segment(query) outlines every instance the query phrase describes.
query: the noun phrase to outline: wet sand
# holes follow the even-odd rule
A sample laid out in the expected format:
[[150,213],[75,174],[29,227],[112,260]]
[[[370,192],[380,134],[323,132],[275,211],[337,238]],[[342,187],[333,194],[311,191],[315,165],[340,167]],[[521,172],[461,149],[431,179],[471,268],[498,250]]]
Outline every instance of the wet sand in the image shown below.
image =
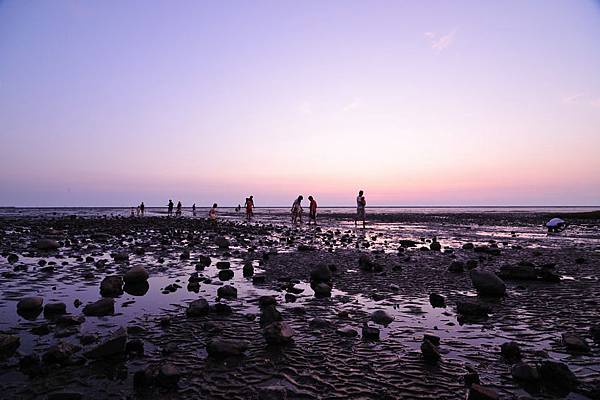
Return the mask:
[[[474,385],[470,398],[562,398],[577,393],[584,398],[600,398],[600,282],[600,221],[596,215],[569,216],[573,225],[561,235],[547,235],[542,227],[547,214],[501,213],[372,215],[368,230],[356,229],[345,214],[329,214],[319,227],[290,227],[287,215],[273,215],[248,225],[233,218],[213,224],[203,219],[154,217],[145,218],[52,216],[13,216],[0,218],[0,331],[3,335],[0,368],[1,398],[113,398],[308,399],[454,399],[467,397],[471,381],[478,379],[483,389]],[[101,300],[101,282],[108,276],[122,276],[140,264],[149,274],[148,283],[129,284],[103,296],[114,299],[114,312],[100,317],[83,314],[84,305]],[[471,270],[495,272],[503,276],[506,293],[500,296],[478,295],[470,278]],[[65,303],[67,317],[61,316],[60,306],[17,313],[17,303],[27,296],[40,296],[44,303]],[[486,315],[458,314],[457,304],[467,301],[488,309]],[[218,290],[229,285],[238,289],[236,298],[218,297]],[[192,300],[206,299],[210,307],[199,306],[197,314],[186,312]],[[112,343],[103,344],[118,327],[127,328]],[[501,345],[516,341],[521,357],[506,347],[503,355]],[[44,244],[40,239],[55,240],[59,249],[43,250]],[[443,296],[444,305],[430,299],[431,293]],[[517,367],[534,374],[526,382]],[[383,309],[385,322],[372,314]]]

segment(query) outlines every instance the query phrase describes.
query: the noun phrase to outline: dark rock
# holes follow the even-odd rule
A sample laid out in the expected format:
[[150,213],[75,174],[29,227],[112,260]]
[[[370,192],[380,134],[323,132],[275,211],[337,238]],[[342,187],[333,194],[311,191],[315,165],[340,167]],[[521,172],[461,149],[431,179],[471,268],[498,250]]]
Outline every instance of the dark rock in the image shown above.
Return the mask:
[[212,306],[211,307],[211,311],[219,315],[230,315],[233,313],[233,309],[229,305],[222,303],[217,303]]
[[252,283],[255,284],[264,284],[266,281],[266,276],[264,275],[255,275],[254,277],[253,275]]
[[474,249],[474,244],[472,243],[465,243],[462,247],[463,249],[468,250]]
[[276,345],[289,343],[293,341],[293,337],[295,333],[293,329],[284,321],[276,321],[264,327],[263,334],[267,343]]
[[241,356],[247,350],[248,346],[247,342],[239,340],[232,340],[226,339],[216,338],[209,341],[206,346],[206,349],[209,356],[216,357]]
[[122,280],[127,284],[135,284],[142,283],[147,281],[149,277],[148,273],[144,267],[140,265],[136,265],[128,270],[125,274]]
[[65,365],[69,363],[71,355],[81,350],[81,347],[72,344],[64,341],[59,341],[56,345],[52,346],[43,354],[42,359],[45,364],[54,364]]
[[115,303],[113,298],[103,298],[93,303],[87,304],[83,309],[83,313],[87,316],[103,316],[110,315],[114,314],[114,303]]
[[521,363],[514,364],[511,369],[511,374],[514,379],[519,381],[526,382],[534,382],[539,380],[540,376],[538,370],[535,366],[532,366],[523,362],[519,362]]
[[60,248],[60,244],[55,240],[45,238],[47,239],[42,239],[38,240],[35,244],[35,246],[38,250],[47,251],[56,250]]
[[312,269],[310,273],[310,281],[314,283],[326,283],[331,282],[332,276],[331,271],[327,265],[323,264],[319,264],[319,265]]
[[481,317],[486,316],[490,313],[490,309],[486,306],[477,302],[469,300],[459,301],[457,304],[457,313],[466,316],[470,316]]
[[430,245],[430,250],[435,251],[441,251],[441,245],[437,240],[435,237]]
[[511,342],[506,342],[501,345],[501,353],[503,357],[507,360],[511,362],[515,362],[521,360],[521,350],[518,344],[513,341],[509,341]]
[[537,280],[537,273],[533,265],[519,265],[513,266],[509,265],[505,265],[501,267],[498,275],[503,279],[508,280]]
[[20,315],[37,313],[36,317],[42,310],[43,298],[38,296],[33,296],[31,297],[26,297],[21,299],[17,304],[17,313]]
[[215,238],[215,243],[219,248],[224,249],[229,248],[230,244],[229,240],[222,236],[219,236]]
[[494,390],[490,388],[484,387],[478,384],[472,384],[470,388],[468,393],[467,400],[499,400],[500,398]]
[[85,319],[83,316],[65,315],[59,315],[55,320],[55,321],[57,325],[66,326],[70,326],[81,325],[84,321],[85,323]]
[[111,254],[112,257],[115,262],[120,263],[128,262],[129,260],[129,254],[128,254],[125,252],[116,252]]
[[590,333],[595,343],[600,343],[600,325],[595,325],[597,326],[592,326],[590,329]]
[[16,335],[12,335],[8,334],[0,333],[0,360],[2,360],[11,357],[16,351],[20,345],[20,337]]
[[381,310],[376,310],[371,314],[370,319],[377,324],[386,326],[391,323],[394,319],[395,318],[386,312],[387,311]]
[[416,247],[418,244],[419,243],[412,240],[408,240],[404,239],[405,240],[400,240],[400,244],[402,248]]
[[226,281],[231,279],[234,277],[234,273],[232,270],[228,269],[224,269],[224,270],[219,271],[218,276],[219,280],[224,281]]
[[569,351],[579,353],[586,353],[590,351],[590,347],[584,339],[573,333],[562,333],[562,341],[564,345]]
[[298,251],[303,251],[301,252],[310,251],[315,251],[316,249],[315,247],[308,245],[304,244],[300,244],[299,246],[298,244]]
[[436,346],[428,340],[424,339],[420,347],[421,352],[426,362],[433,363],[437,363],[441,357],[441,356]]
[[180,260],[189,260],[190,258],[190,251],[186,249],[180,255]]
[[7,261],[11,264],[16,263],[19,259],[18,255],[14,254],[9,254],[7,257]]
[[431,293],[429,297],[430,303],[433,307],[435,307],[444,308],[446,305],[444,296],[435,293]]
[[282,317],[280,313],[274,305],[267,305],[262,308],[260,319],[260,325],[264,327],[274,322],[278,321],[282,321]]
[[315,298],[316,297],[330,297],[332,288],[328,284],[324,283],[318,283],[311,286],[314,291]]
[[489,296],[503,296],[506,291],[506,286],[503,281],[499,278],[492,272],[486,271],[482,271],[475,269],[470,271],[470,275],[473,285],[480,295]]
[[127,283],[123,286],[123,290],[124,292],[133,296],[143,296],[148,292],[149,288],[149,284],[146,280],[142,282],[136,283]]
[[265,295],[260,297],[259,296],[258,303],[260,308],[264,308],[268,306],[275,306],[277,305],[277,301],[275,297],[273,296]]
[[176,366],[172,364],[167,362],[162,364],[159,369],[158,374],[156,378],[156,381],[159,386],[166,387],[172,387],[177,385],[181,377],[181,373]]
[[210,309],[209,303],[205,299],[201,298],[195,300],[191,302],[186,310],[186,315],[189,317],[194,317],[203,316],[208,314]]
[[199,255],[198,258],[198,264],[204,267],[206,267],[210,266],[212,261],[210,257],[208,256],[203,255]]
[[100,287],[100,292],[103,297],[117,297],[123,293],[123,280],[121,276],[115,275],[110,276],[106,276],[102,281]]
[[245,277],[249,277],[253,275],[254,273],[254,268],[252,262],[248,262],[244,264],[243,269],[243,276]]
[[323,329],[327,329],[331,327],[331,323],[328,321],[322,318],[314,318],[309,321],[309,327],[312,329],[318,330]]
[[225,285],[218,288],[217,293],[218,297],[225,298],[237,298],[237,289],[234,287],[229,285]]
[[66,304],[61,302],[57,302],[53,303],[49,303],[44,306],[44,315],[46,318],[53,317],[61,315],[66,314]]
[[345,337],[355,337],[358,335],[358,331],[349,326],[345,326],[337,329],[336,332],[339,335]]
[[221,270],[230,269],[230,262],[226,261],[220,261],[216,263],[216,265],[217,269]]
[[448,269],[451,272],[455,272],[457,273],[464,272],[464,264],[462,261],[454,260],[450,265]]
[[432,343],[433,345],[438,346],[440,345],[441,339],[440,337],[432,334],[424,334],[423,340],[426,340]]
[[94,348],[86,352],[84,355],[88,358],[96,359],[108,357],[124,353],[126,348],[127,340],[127,332],[125,328],[121,327],[110,334],[108,338],[100,344]]
[[564,394],[574,390],[578,385],[578,380],[568,366],[562,363],[553,361],[546,360],[541,363],[539,370],[540,375],[545,385],[554,390]]
[[362,337],[364,340],[373,341],[378,341],[380,337],[380,331],[378,328],[370,326],[368,324],[364,324],[362,328]]

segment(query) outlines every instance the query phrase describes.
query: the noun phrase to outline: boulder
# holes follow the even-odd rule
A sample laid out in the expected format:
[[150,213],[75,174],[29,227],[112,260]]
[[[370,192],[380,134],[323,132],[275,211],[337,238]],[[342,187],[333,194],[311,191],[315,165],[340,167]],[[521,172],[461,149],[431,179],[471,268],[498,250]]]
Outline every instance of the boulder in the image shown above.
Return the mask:
[[420,347],[422,355],[426,362],[431,363],[436,363],[440,360],[441,356],[438,350],[436,345],[429,341],[430,340],[424,339]]
[[506,342],[501,345],[501,355],[507,360],[511,362],[519,361],[521,358],[521,350],[519,344],[513,341],[509,341],[511,342]]
[[321,282],[316,284],[312,285],[312,290],[313,288],[314,292],[315,297],[330,297],[332,288],[326,283]]
[[216,338],[209,341],[206,345],[206,350],[209,356],[216,357],[241,356],[247,350],[248,346],[247,342],[240,340],[234,340],[226,339]]
[[467,400],[499,400],[500,398],[496,392],[493,389],[482,386],[478,384],[472,384],[470,388],[468,393]]
[[518,381],[527,382],[533,382],[538,381],[540,377],[538,369],[535,367],[523,362],[520,362],[513,365],[511,369],[511,374],[514,379]]
[[542,362],[539,368],[539,372],[543,383],[552,389],[561,393],[566,394],[574,390],[578,385],[578,380],[566,364],[553,361],[547,360]]
[[113,298],[103,298],[93,303],[87,304],[83,309],[83,313],[87,316],[103,316],[110,315],[114,314],[114,304],[115,302]]
[[395,318],[386,312],[387,311],[381,310],[376,310],[371,314],[370,319],[377,324],[386,326],[390,324],[394,319]]
[[104,341],[92,349],[88,351],[84,354],[87,358],[96,359],[108,357],[124,353],[126,348],[127,340],[127,332],[124,327],[120,327],[120,328],[110,334],[110,336]]
[[237,289],[234,287],[229,285],[225,285],[218,288],[217,293],[218,297],[225,298],[237,298]]
[[331,282],[332,277],[332,273],[328,266],[324,264],[319,264],[311,270],[310,275],[310,281],[314,283],[319,283],[323,282],[326,283]]
[[16,351],[20,345],[20,337],[16,335],[12,335],[8,334],[0,333],[0,360],[2,360],[11,357]]
[[37,240],[34,245],[38,250],[47,251],[56,250],[60,248],[60,245],[56,240],[45,238]]
[[110,276],[106,276],[101,282],[100,289],[100,294],[104,297],[117,297],[123,293],[123,280],[121,276],[115,275]]
[[142,283],[147,281],[149,277],[148,273],[144,267],[140,265],[136,265],[128,270],[123,277],[123,281],[127,284],[137,284]]
[[276,321],[266,326],[263,330],[263,334],[267,343],[270,344],[284,344],[289,343],[293,341],[293,337],[295,333],[293,329],[284,321]]
[[502,280],[496,276],[493,272],[487,271],[482,271],[475,269],[470,271],[470,275],[473,285],[480,295],[489,296],[503,296],[506,291],[506,286]]
[[42,309],[43,303],[43,298],[38,296],[33,296],[31,297],[26,297],[21,299],[17,304],[17,312],[20,314],[25,314],[37,312],[39,313]]
[[585,339],[584,339],[577,335],[573,333],[562,333],[562,341],[564,345],[569,351],[579,353],[587,353],[591,350]]
[[191,317],[203,316],[208,314],[210,309],[209,303],[205,299],[201,298],[195,300],[191,302],[186,310],[186,316]]
[[44,353],[42,357],[42,361],[47,364],[55,364],[64,365],[69,363],[71,355],[81,350],[81,347],[72,344],[61,340],[58,344],[52,346]]

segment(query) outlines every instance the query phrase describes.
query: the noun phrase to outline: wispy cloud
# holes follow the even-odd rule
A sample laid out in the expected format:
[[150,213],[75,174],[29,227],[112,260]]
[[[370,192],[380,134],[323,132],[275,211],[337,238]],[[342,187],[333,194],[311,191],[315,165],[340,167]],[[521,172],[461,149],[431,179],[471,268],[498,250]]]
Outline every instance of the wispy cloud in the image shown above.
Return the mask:
[[449,33],[444,35],[434,32],[425,32],[424,34],[425,38],[429,41],[431,48],[438,51],[441,51],[449,47],[454,42],[456,33],[456,29]]
[[563,103],[568,104],[574,103],[581,99],[584,95],[583,93],[575,93],[577,94],[570,95],[563,98],[562,101]]

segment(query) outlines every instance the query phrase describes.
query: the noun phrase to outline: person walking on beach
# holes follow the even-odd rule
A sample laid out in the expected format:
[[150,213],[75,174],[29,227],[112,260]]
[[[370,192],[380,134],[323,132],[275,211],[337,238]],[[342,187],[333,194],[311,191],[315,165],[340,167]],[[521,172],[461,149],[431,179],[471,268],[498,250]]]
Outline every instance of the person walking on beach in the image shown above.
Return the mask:
[[253,216],[253,210],[254,206],[253,197],[252,194],[250,197],[246,198],[245,205],[244,204],[246,211],[246,218],[249,222]]
[[168,203],[168,216],[172,216],[173,212],[173,210],[174,204],[172,200],[170,199]]
[[302,210],[301,201],[303,200],[303,196],[299,195],[297,199],[293,202],[291,210],[292,218],[291,217],[292,223],[292,224],[296,224],[299,220],[300,223],[302,223]]
[[141,216],[144,216],[145,208],[144,202],[141,202],[140,206],[139,207]]
[[218,207],[217,203],[214,203],[212,207],[209,211],[209,218],[212,222],[216,222],[217,218],[217,207]]
[[316,220],[317,204],[316,200],[314,199],[312,195],[311,194],[308,198],[309,202],[310,200],[309,209],[309,220],[308,224],[310,225],[311,220],[315,225],[317,224]]
[[178,201],[178,202],[175,215],[177,216],[181,216],[182,212],[182,205],[180,201]]
[[355,219],[355,226],[357,226],[358,221],[362,219],[364,229],[366,227],[365,218],[365,213],[366,201],[365,199],[363,190],[360,190],[356,199],[357,203],[357,213]]
[[196,208],[195,203],[193,203],[192,208],[193,217],[194,216],[196,216]]

